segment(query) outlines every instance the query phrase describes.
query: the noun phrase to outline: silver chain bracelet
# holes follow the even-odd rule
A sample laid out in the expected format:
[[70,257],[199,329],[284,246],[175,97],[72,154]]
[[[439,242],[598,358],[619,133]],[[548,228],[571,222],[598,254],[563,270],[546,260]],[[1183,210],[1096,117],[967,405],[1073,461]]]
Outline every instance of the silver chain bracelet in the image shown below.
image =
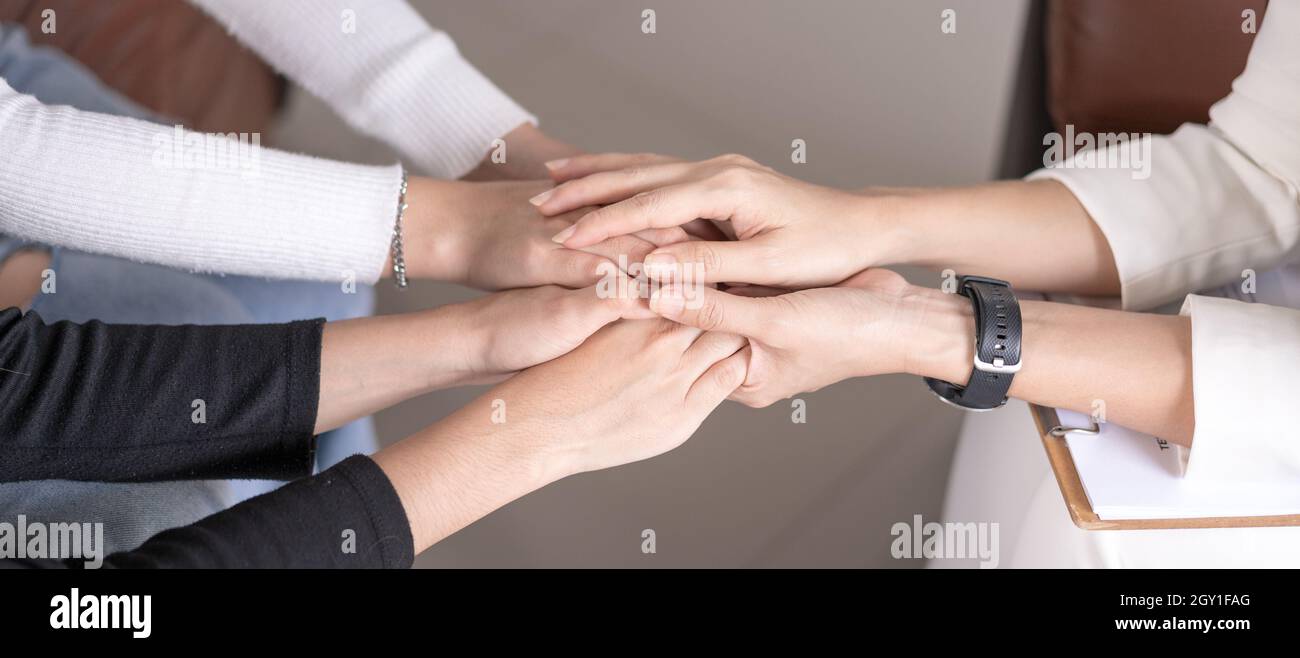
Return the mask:
[[408,285],[402,238],[402,222],[407,206],[406,199],[408,187],[408,177],[406,171],[403,167],[398,205],[391,244],[393,273],[395,285],[399,289],[405,289]]

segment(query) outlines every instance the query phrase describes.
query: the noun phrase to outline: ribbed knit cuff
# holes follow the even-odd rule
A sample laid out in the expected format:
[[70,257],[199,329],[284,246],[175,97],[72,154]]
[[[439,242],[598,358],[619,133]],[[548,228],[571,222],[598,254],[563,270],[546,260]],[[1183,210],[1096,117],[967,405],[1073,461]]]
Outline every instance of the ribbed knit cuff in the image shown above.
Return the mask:
[[352,0],[190,0],[222,22],[242,42],[283,73],[325,101],[353,127],[398,149],[424,173],[440,178],[459,178],[473,169],[491,151],[492,141],[535,119],[463,58],[450,36],[430,26],[408,3],[398,0],[358,3]]
[[367,71],[365,90],[354,100],[360,105],[349,112],[346,98],[342,100],[345,115],[356,128],[379,137],[401,151],[424,173],[440,178],[456,179],[474,169],[493,149],[493,142],[525,123],[537,124],[537,119],[516,103],[461,56],[454,42],[444,33],[428,29],[395,57]]

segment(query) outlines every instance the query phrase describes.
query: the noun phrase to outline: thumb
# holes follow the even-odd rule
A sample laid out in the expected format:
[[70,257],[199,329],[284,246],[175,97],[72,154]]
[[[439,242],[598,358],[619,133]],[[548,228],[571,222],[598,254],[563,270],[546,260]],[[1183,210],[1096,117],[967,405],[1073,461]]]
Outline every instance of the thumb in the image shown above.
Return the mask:
[[643,265],[648,276],[662,280],[694,281],[706,283],[741,281],[753,283],[762,283],[772,275],[760,263],[761,259],[754,256],[755,245],[748,241],[687,241],[660,247],[645,258]]
[[763,331],[764,326],[774,319],[774,313],[780,309],[768,299],[744,297],[728,294],[706,286],[685,286],[672,284],[659,288],[650,298],[650,309],[664,318],[708,331],[719,331],[757,338]]
[[688,391],[687,400],[702,407],[706,413],[711,411],[741,386],[746,379],[751,355],[751,347],[747,345],[732,355],[715,363],[698,378]]

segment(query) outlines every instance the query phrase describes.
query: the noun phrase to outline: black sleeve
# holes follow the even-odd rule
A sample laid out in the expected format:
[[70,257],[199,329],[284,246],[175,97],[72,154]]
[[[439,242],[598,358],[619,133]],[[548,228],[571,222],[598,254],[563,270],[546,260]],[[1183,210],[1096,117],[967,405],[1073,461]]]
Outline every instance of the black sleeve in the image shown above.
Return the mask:
[[[356,455],[313,477],[292,482],[275,491],[251,499],[185,527],[169,530],[152,537],[136,550],[113,554],[104,559],[105,568],[409,568],[413,561],[413,541],[405,511],[386,474],[368,457]],[[0,568],[84,568],[85,557],[60,560],[0,560]]]
[[323,319],[271,325],[169,326],[58,322],[46,325],[37,314],[10,309],[0,312],[0,481],[51,479],[103,481],[240,478],[290,479],[310,474],[314,453],[314,427],[319,394],[319,373]]

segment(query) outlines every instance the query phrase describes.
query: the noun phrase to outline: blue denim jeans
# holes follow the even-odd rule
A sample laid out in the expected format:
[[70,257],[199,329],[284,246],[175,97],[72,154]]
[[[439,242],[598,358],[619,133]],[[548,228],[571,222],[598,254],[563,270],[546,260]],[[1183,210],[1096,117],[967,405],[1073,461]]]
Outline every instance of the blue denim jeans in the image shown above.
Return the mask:
[[[47,321],[69,320],[140,324],[209,324],[274,323],[321,316],[334,320],[369,315],[375,298],[370,286],[358,285],[350,293],[338,283],[274,281],[238,276],[202,275],[67,249],[30,245],[0,235],[0,262],[20,247],[49,249],[55,290],[39,294],[30,307]],[[274,488],[278,483],[254,481],[187,481],[133,484],[51,481],[0,483],[0,521],[23,514],[31,521],[104,522],[106,548],[109,552],[132,549],[157,532],[197,521],[240,500]],[[44,103],[69,105],[83,110],[162,121],[104,85],[89,71],[58,50],[31,46],[22,27],[0,24],[0,77],[17,91],[35,96]],[[325,468],[354,453],[372,453],[378,448],[372,421],[368,417],[318,437],[317,468]]]

